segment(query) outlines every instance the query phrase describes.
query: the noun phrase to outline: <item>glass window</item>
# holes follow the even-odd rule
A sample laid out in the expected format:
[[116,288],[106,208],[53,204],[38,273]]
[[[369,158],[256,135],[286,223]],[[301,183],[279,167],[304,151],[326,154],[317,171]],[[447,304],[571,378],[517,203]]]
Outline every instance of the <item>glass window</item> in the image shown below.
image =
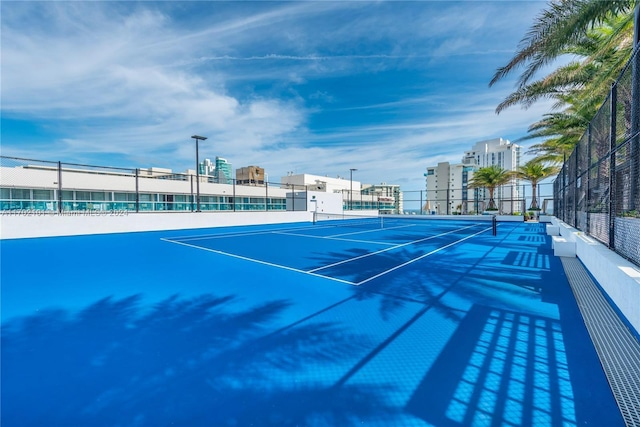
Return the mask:
[[135,202],[135,193],[114,193],[114,201],[131,201]]
[[86,191],[76,191],[76,196],[75,200],[78,200],[87,201],[92,199],[90,197],[91,193]]
[[36,200],[52,200],[53,198],[53,190],[41,190],[43,189],[38,190],[34,189],[33,192],[33,199]]
[[74,191],[64,190],[62,192],[62,199],[65,200],[74,200]]
[[14,200],[28,200],[31,198],[30,194],[30,190],[26,189],[12,189],[11,194],[11,198]]
[[10,189],[8,188],[0,188],[0,198],[3,199],[9,199],[10,197]]
[[110,194],[108,194],[104,192],[91,192],[91,200],[96,201],[101,201],[110,200]]

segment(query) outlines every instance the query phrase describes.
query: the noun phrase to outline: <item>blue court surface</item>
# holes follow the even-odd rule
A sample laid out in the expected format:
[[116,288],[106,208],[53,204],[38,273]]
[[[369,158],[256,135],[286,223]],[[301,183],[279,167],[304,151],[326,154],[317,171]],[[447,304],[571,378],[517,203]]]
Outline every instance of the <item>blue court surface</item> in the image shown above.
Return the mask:
[[543,224],[499,223],[495,237],[488,222],[453,221],[385,222],[383,228],[352,223],[341,227],[328,220],[322,222],[2,241],[2,395],[1,426],[608,426],[624,425],[559,260],[553,256]]

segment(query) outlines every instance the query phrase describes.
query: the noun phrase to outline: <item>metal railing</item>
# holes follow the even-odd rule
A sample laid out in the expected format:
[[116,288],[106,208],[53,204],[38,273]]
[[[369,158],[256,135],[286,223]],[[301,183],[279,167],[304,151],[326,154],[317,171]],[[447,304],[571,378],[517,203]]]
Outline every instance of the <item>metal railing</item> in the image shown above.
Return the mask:
[[[210,176],[201,175],[198,187],[196,175],[177,173],[164,169],[130,169],[48,161],[0,156],[0,210],[4,213],[31,211],[42,213],[51,212],[55,213],[83,211],[170,212],[195,212],[199,204],[200,211],[307,211],[307,186],[265,182],[240,184],[233,180],[223,183]],[[195,191],[200,186],[200,193]]]
[[629,62],[612,87],[610,93],[572,153],[566,160],[554,183],[554,197],[557,217],[575,228],[584,232],[636,264],[640,265],[640,79],[640,50],[637,46]]
[[[473,189],[451,187],[446,189],[433,191],[420,190],[410,191],[402,191],[402,198],[403,212],[421,215],[475,215],[482,214],[486,211],[489,201],[489,195],[488,190],[483,188]],[[537,183],[536,201],[541,210],[530,210],[533,194],[530,185],[526,184],[501,186],[495,190],[494,199],[499,214],[515,215],[542,214],[552,215],[554,207],[553,202],[553,183]],[[462,197],[462,194],[467,194],[467,197]]]

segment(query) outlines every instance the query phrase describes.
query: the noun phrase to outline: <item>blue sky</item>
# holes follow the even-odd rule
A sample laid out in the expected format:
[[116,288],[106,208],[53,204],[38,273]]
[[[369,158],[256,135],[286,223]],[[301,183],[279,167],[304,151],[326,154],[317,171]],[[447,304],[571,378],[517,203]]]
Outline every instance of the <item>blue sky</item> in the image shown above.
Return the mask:
[[498,137],[515,140],[525,135],[527,127],[549,111],[549,104],[540,103],[527,110],[515,108],[496,116],[494,109],[514,88],[516,75],[489,89],[488,83],[496,69],[506,63],[545,2],[508,1],[278,2],[1,2],[2,29],[2,155],[126,167],[168,167],[180,172],[194,167],[195,149],[191,134],[207,135],[208,140],[200,145],[200,158],[226,157],[235,168],[251,165],[263,166],[273,183],[289,172],[348,177],[350,168],[357,168],[353,179],[366,183],[395,183],[405,190],[423,190],[425,168],[441,161],[457,162],[475,141]]

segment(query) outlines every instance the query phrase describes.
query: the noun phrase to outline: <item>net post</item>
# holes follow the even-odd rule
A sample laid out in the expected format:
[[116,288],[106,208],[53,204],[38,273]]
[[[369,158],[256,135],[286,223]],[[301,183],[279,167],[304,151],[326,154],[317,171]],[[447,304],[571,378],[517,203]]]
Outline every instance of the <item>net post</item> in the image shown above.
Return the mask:
[[492,232],[493,236],[496,236],[497,234],[497,215],[493,215],[492,218]]

